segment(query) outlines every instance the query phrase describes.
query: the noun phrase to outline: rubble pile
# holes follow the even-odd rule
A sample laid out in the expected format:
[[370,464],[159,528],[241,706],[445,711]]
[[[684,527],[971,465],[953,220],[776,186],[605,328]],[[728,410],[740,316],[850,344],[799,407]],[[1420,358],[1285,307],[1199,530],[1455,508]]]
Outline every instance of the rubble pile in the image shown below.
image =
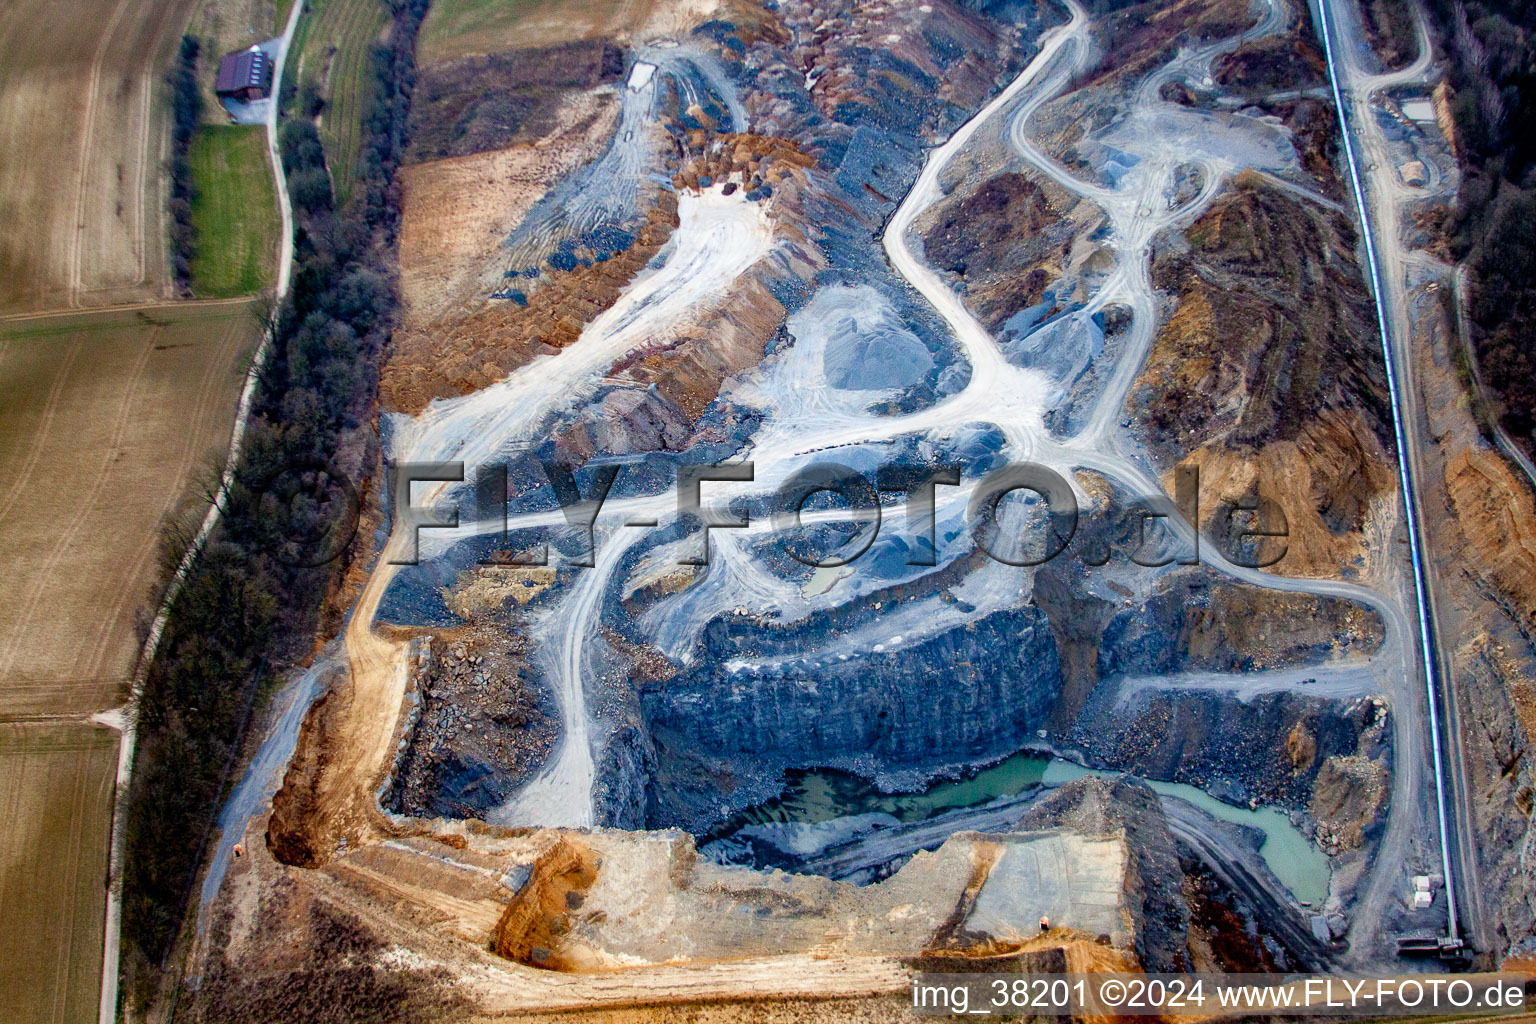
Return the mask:
[[558,734],[557,716],[536,675],[523,658],[527,645],[523,637],[500,630],[475,631],[464,639],[433,638],[424,646],[414,668],[421,701],[419,716],[384,804],[395,812],[420,817],[483,818],[544,764]]

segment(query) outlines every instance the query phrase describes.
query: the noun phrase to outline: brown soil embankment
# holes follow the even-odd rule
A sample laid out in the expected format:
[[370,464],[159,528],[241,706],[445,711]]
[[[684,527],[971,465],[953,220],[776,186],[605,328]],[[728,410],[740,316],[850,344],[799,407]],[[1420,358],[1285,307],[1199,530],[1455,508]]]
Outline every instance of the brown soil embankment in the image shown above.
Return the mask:
[[566,966],[555,952],[564,929],[567,912],[580,905],[596,876],[596,858],[593,851],[574,838],[550,833],[549,847],[530,864],[530,877],[518,898],[508,903],[496,926],[491,946],[498,956],[532,966],[557,970]]
[[380,378],[381,399],[386,410],[417,414],[434,398],[465,395],[489,386],[539,355],[554,352],[578,340],[583,327],[614,302],[625,285],[659,251],[677,225],[676,199],[664,192],[631,247],[609,259],[566,271],[550,270],[548,282],[528,296],[526,307],[509,300],[493,300],[461,319],[437,322],[431,329],[396,332],[393,350]]
[[590,91],[569,95],[555,114],[556,122],[538,142],[404,166],[397,174],[401,190],[400,283],[405,315],[401,333],[413,334],[429,330],[436,321],[466,302],[478,301],[500,284],[499,258],[506,238],[550,186],[603,146],[617,124],[618,104],[612,96]]
[[1452,507],[1478,564],[1490,575],[1508,613],[1528,631],[1536,628],[1536,504],[1528,487],[1519,482],[1508,462],[1487,449],[1467,447],[1448,459],[1444,476]]
[[1243,175],[1186,232],[1187,245],[1171,240],[1161,243],[1153,263],[1154,284],[1176,300],[1126,404],[1142,423],[1158,466],[1170,478],[1175,467],[1200,468],[1202,526],[1219,541],[1248,524],[1227,522],[1224,510],[1256,493],[1281,507],[1290,533],[1285,555],[1273,568],[1284,575],[1321,577],[1370,573],[1378,561],[1396,512],[1384,370],[1370,302],[1355,257],[1355,232],[1345,217],[1312,208],[1253,175]]

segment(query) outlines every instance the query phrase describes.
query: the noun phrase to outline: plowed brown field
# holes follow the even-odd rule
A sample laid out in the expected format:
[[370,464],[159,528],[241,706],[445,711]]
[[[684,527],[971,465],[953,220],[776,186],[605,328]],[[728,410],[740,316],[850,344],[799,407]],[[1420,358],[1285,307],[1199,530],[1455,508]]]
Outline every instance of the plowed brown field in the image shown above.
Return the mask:
[[11,1024],[58,1024],[96,1021],[102,963],[102,937],[117,735],[109,730],[82,723],[0,724],[0,811],[6,824],[0,832],[0,904],[6,908],[6,927],[0,930],[0,1018]]
[[0,557],[8,596],[0,622],[0,821],[0,901],[12,918],[0,934],[0,1021],[87,1022],[97,1020],[117,735],[85,719],[125,700],[138,648],[133,616],[150,601],[161,522],[179,508],[193,522],[203,515],[202,489],[228,444],[248,356],[260,332],[249,300],[137,307],[105,312],[29,316],[0,320]]
[[132,618],[149,597],[161,522],[183,499],[198,501],[206,470],[226,450],[242,383],[243,359],[257,339],[258,324],[247,301],[157,306],[102,313],[63,315],[0,322],[0,564],[6,565],[7,611],[0,619],[0,718],[15,720],[38,715],[85,715],[122,702],[137,649]]
[[0,158],[0,310],[32,310],[99,306],[161,297],[166,284],[164,167],[168,136],[162,75],[195,0],[18,0],[7,5],[0,26],[0,138],[6,139],[6,154]]

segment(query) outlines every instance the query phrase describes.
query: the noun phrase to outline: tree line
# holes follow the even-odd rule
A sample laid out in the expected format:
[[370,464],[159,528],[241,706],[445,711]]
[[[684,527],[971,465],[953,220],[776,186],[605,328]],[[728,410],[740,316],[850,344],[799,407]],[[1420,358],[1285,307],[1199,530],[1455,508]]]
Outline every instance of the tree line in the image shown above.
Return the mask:
[[1456,217],[1449,227],[1454,256],[1466,262],[1471,272],[1469,315],[1475,349],[1484,380],[1499,400],[1498,414],[1506,430],[1529,451],[1536,451],[1532,434],[1536,426],[1536,244],[1532,233],[1536,220],[1536,134],[1528,130],[1536,113],[1536,7],[1520,0],[1429,0],[1428,5],[1453,99],[1451,105],[1458,138],[1462,180]]
[[[270,351],[259,375],[251,415],[222,516],[168,610],[167,622],[138,699],[138,741],[126,806],[122,938],[123,992],[139,1006],[148,998],[177,937],[263,666],[277,671],[295,665],[312,649],[324,597],[346,567],[351,551],[317,565],[293,540],[325,535],[351,496],[347,480],[367,482],[380,457],[374,422],[379,362],[397,307],[396,243],[400,202],[393,178],[405,145],[406,117],[414,84],[414,46],[428,0],[387,0],[393,18],[386,41],[372,49],[372,93],[364,108],[363,142],[353,197],[336,210],[314,120],[319,104],[286,90],[281,154],[295,211],[295,263],[290,293],[272,315]],[[189,49],[184,41],[173,94],[177,132],[195,108],[181,90]]]
[[169,205],[171,258],[174,279],[183,296],[191,296],[191,263],[195,242],[191,205],[195,194],[189,157],[190,145],[203,115],[203,101],[197,78],[200,47],[196,36],[182,35],[176,64],[165,80],[171,94],[172,142],[169,169],[171,196]]

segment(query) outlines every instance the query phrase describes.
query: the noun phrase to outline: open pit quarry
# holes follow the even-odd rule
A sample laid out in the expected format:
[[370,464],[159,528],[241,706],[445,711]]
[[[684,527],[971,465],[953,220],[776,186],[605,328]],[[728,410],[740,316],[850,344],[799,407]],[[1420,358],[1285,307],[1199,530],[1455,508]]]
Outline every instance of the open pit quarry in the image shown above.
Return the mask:
[[[1487,907],[1462,908],[1472,952],[1495,964],[1530,925],[1529,874],[1502,849],[1469,854],[1482,834],[1524,835],[1531,796],[1478,800],[1497,756],[1432,732],[1393,418],[1427,406],[1437,430],[1408,427],[1448,502],[1425,501],[1432,544],[1469,552],[1446,645],[1477,648],[1474,718],[1513,724],[1509,689],[1532,655],[1502,593],[1527,589],[1529,552],[1492,553],[1490,489],[1515,483],[1475,436],[1443,358],[1407,413],[1391,400],[1376,302],[1403,304],[1388,340],[1428,349],[1444,309],[1372,281],[1316,9],[1295,0],[1171,0],[1113,12],[1077,3],[728,2],[635,17],[600,40],[447,60],[419,67],[398,234],[404,312],[381,370],[384,465],[429,467],[370,492],[357,567],[333,598],[336,628],[282,690],[229,800],[203,881],[176,1019],[290,1019],[322,997],[380,1009],[381,1019],[518,1019],[525,1013],[710,1004],[719,1019],[766,1019],[764,1006],[845,1020],[906,989],[913,969],[973,959],[1003,970],[1423,971],[1440,963],[1400,959],[1398,939],[1445,934],[1460,870],[1482,878]],[[504,87],[538,129],[501,130],[478,98]],[[1061,482],[1048,507],[1043,490],[986,491],[1025,463]],[[857,516],[824,489],[828,465],[872,494]],[[1368,214],[1413,276],[1430,271],[1397,248],[1393,194]],[[1466,758],[1475,781],[1437,804],[1437,774]],[[1437,135],[1416,143],[1439,180],[1455,166]],[[678,482],[704,466],[698,510]],[[915,473],[952,473],[924,493]]]

